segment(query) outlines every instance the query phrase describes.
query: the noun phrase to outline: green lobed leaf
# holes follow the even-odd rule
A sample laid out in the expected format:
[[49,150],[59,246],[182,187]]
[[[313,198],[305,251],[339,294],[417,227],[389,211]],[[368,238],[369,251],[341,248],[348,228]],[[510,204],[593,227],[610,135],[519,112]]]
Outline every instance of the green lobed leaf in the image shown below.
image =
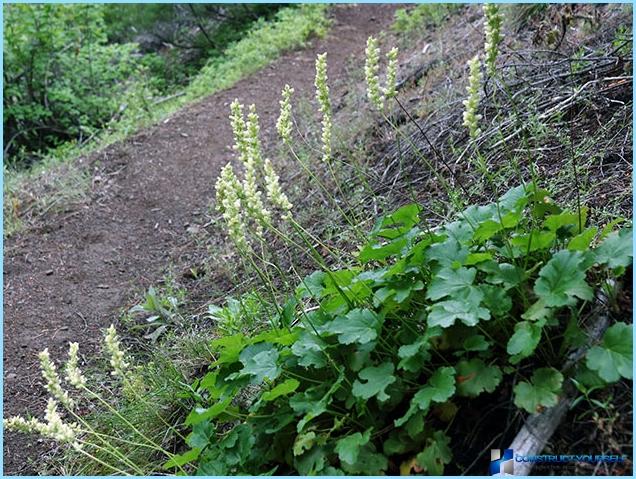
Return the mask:
[[530,382],[521,382],[516,385],[514,389],[514,402],[517,407],[524,409],[530,413],[535,413],[539,412],[545,407],[550,407],[555,406],[558,402],[558,395],[561,391],[561,387],[563,380],[563,376],[560,372],[553,368],[541,368],[534,371]]
[[375,447],[370,443],[368,443],[359,450],[356,462],[353,465],[346,462],[342,462],[342,467],[347,473],[351,474],[372,476],[383,475],[384,471],[388,468],[388,460],[384,455],[375,451]]
[[632,249],[633,245],[633,232],[632,228],[624,228],[618,232],[612,232],[607,237],[594,251],[595,257],[595,262],[599,264],[606,264],[609,268],[614,269],[621,267],[626,267],[631,265],[633,253]]
[[[242,352],[239,358],[244,366],[237,376],[250,376],[253,383],[261,383],[266,380],[273,381],[279,376],[281,370],[278,364],[279,353],[275,346],[269,343],[260,343],[246,347]],[[227,378],[233,377],[233,374]]]
[[359,432],[352,434],[338,440],[334,450],[338,455],[341,461],[351,465],[356,464],[361,447],[367,444],[370,438],[371,428],[363,434]]
[[207,420],[198,423],[193,426],[192,431],[186,438],[186,443],[192,448],[202,450],[206,448],[212,441],[216,432],[215,427],[211,421]]
[[[529,233],[515,236],[510,239],[510,243],[513,248],[513,257],[522,257],[532,252],[550,249],[553,245],[556,239],[556,234],[551,231],[532,231]],[[508,254],[506,247],[501,252]]]
[[534,290],[538,297],[544,301],[546,306],[555,307],[571,305],[575,304],[577,298],[589,301],[593,298],[593,289],[585,282],[585,273],[581,266],[583,255],[579,252],[563,250],[555,254],[539,272],[539,277],[535,283]]
[[299,358],[297,363],[301,366],[306,367],[324,368],[327,364],[327,359],[323,351],[326,347],[326,344],[324,340],[310,331],[304,330],[291,348],[292,354]]
[[299,380],[293,379],[288,379],[281,383],[276,386],[270,390],[263,393],[260,399],[263,401],[272,401],[282,396],[287,395],[296,390],[300,384]]
[[456,367],[456,386],[458,395],[462,396],[475,397],[484,392],[493,392],[502,379],[502,373],[499,367],[486,365],[481,359],[476,358],[469,360],[463,360],[458,363]]
[[195,425],[209,419],[215,418],[225,411],[232,401],[231,396],[225,399],[216,403],[209,408],[195,407],[186,418],[184,425]]
[[182,466],[191,462],[197,459],[201,452],[197,447],[193,449],[189,450],[182,454],[173,456],[167,461],[163,464],[162,468],[167,470]]
[[451,440],[441,431],[436,431],[431,439],[427,441],[427,447],[420,453],[416,456],[416,460],[419,466],[427,472],[431,476],[439,476],[443,475],[445,464],[449,464],[452,459],[452,452],[449,446]]
[[426,385],[417,392],[412,399],[409,409],[405,415],[394,422],[396,427],[403,426],[418,410],[426,411],[432,402],[440,403],[445,401],[451,397],[455,392],[455,368],[451,367],[442,367],[437,369],[429,379]]
[[601,344],[590,349],[586,355],[586,364],[588,368],[598,373],[601,378],[609,383],[617,381],[622,377],[628,379],[632,379],[633,375],[633,355],[632,351],[633,345],[633,340],[632,325],[628,325],[624,323],[616,323],[608,328],[605,332]]
[[478,286],[483,293],[483,305],[496,317],[503,316],[512,309],[512,301],[505,288],[497,286],[485,284]]
[[553,315],[553,309],[549,308],[546,304],[544,299],[539,299],[534,303],[521,315],[522,319],[533,321],[540,321],[549,318]]
[[427,319],[428,325],[432,327],[438,326],[446,329],[454,324],[457,319],[468,326],[475,326],[481,320],[486,320],[490,319],[490,311],[480,306],[481,301],[483,297],[481,290],[475,288],[470,291],[455,295],[455,298],[439,302],[430,307],[430,311]]
[[514,357],[510,360],[512,364],[516,364],[522,359],[530,356],[539,344],[541,338],[543,322],[538,323],[526,321],[522,321],[515,325],[515,331],[509,340],[507,346],[507,353]]
[[303,454],[306,450],[310,450],[313,446],[316,439],[316,435],[314,431],[309,431],[309,432],[298,434],[294,440],[293,451],[294,456],[299,456]]
[[567,249],[573,251],[587,251],[592,241],[598,232],[598,228],[594,227],[591,227],[586,229],[581,233],[575,236],[570,240],[568,244]]
[[371,234],[391,239],[400,236],[410,230],[420,221],[419,217],[422,207],[413,203],[401,207],[392,213],[380,218],[371,233]]
[[372,311],[368,309],[357,308],[350,311],[344,316],[340,316],[325,326],[325,331],[338,335],[338,341],[342,344],[350,344],[354,343],[361,344],[366,344],[376,339],[382,324],[382,318]]
[[544,222],[544,227],[551,231],[555,232],[561,228],[574,227],[576,234],[580,233],[579,228],[579,222],[582,230],[585,225],[587,220],[587,208],[583,207],[581,210],[581,215],[580,219],[577,212],[565,211],[559,214],[551,215],[546,218]]
[[408,345],[402,345],[398,350],[398,356],[401,360],[398,364],[398,369],[405,370],[412,372],[416,372],[420,370],[424,364],[430,357],[428,350],[430,346],[428,337],[422,336],[413,343]]
[[296,414],[305,414],[297,424],[296,428],[298,433],[302,432],[305,426],[314,419],[327,411],[328,405],[334,393],[339,389],[344,377],[342,372],[337,379],[333,381],[330,388],[325,391],[327,384],[311,388],[301,393],[297,393],[289,399],[289,404]]
[[426,251],[425,256],[429,262],[434,261],[443,267],[449,267],[456,262],[462,264],[469,255],[469,249],[462,245],[454,238],[448,238],[447,240],[441,243],[432,244]]
[[477,270],[473,268],[462,268],[454,269],[446,267],[440,270],[433,278],[427,291],[426,298],[432,300],[438,300],[445,297],[458,295],[461,293],[469,293],[475,289],[473,285]]
[[313,475],[319,475],[325,468],[327,464],[327,456],[325,448],[320,446],[310,448],[310,450],[299,456],[294,458],[294,462],[296,469],[300,475],[306,476]]
[[222,457],[226,464],[233,466],[243,463],[249,456],[256,440],[253,434],[252,427],[248,424],[243,423],[236,426],[220,441],[219,446],[223,451]]
[[362,369],[358,375],[360,379],[367,382],[361,382],[357,379],[353,382],[352,392],[353,396],[362,399],[368,399],[377,395],[378,401],[386,401],[390,397],[385,393],[385,388],[397,380],[393,375],[394,369],[394,365],[389,362],[385,362],[376,367],[373,366]]
[[491,344],[483,335],[479,334],[475,334],[468,337],[464,340],[463,345],[464,350],[469,351],[487,351]]
[[487,261],[482,263],[478,264],[477,268],[489,274],[488,275],[485,280],[489,283],[501,286],[506,290],[508,290],[521,284],[526,278],[526,272],[521,268],[508,263],[498,263],[494,261]]
[[211,343],[213,350],[220,351],[220,355],[212,365],[229,364],[238,361],[239,355],[247,343],[247,340],[243,334],[239,333],[231,336],[226,336],[212,341]]
[[313,297],[317,298],[321,296],[324,289],[324,281],[326,274],[322,271],[316,271],[311,274],[303,279],[299,285],[296,290],[296,295],[301,298],[309,297]]

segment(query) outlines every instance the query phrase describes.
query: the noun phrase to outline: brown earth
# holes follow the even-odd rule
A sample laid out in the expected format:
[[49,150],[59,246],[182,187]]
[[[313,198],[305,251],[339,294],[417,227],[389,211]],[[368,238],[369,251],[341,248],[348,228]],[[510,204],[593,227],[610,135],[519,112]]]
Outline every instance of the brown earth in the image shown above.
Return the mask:
[[[255,103],[262,118],[272,119],[277,115],[279,95],[285,83],[292,85],[299,96],[312,97],[315,55],[326,50],[329,54],[329,77],[335,79],[344,76],[352,56],[360,63],[368,35],[376,34],[390,25],[396,5],[334,6],[332,13],[334,23],[326,38],[313,40],[306,49],[287,53],[271,65],[234,86],[180,111],[161,123],[80,161],[93,171],[90,199],[85,203],[42,219],[38,225],[6,241],[4,255],[4,416],[32,414],[40,415],[46,400],[37,363],[37,353],[48,347],[56,360],[64,356],[69,341],[78,341],[85,352],[94,351],[101,338],[101,330],[115,320],[131,289],[144,288],[159,280],[165,265],[188,240],[187,226],[198,223],[213,196],[214,181],[220,169],[231,156],[232,135],[227,118],[230,102],[235,98],[246,104]],[[4,475],[32,475],[42,471],[42,460],[49,446],[36,438],[10,433],[4,437]],[[272,128],[264,128],[264,144],[273,139]]]

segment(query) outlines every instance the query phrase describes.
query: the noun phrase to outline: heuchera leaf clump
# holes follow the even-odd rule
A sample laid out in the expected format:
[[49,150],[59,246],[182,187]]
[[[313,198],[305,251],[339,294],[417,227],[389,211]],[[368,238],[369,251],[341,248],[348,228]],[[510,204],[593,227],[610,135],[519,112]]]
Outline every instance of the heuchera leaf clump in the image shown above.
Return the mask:
[[[482,394],[496,394],[499,387],[513,387],[513,404],[531,414],[558,403],[565,381],[576,374],[608,383],[632,376],[632,326],[616,321],[573,369],[562,372],[565,355],[585,342],[579,313],[590,307],[596,291],[624,273],[631,262],[632,228],[613,231],[587,226],[587,210],[574,212],[561,209],[548,199],[548,192],[530,184],[512,189],[493,204],[467,207],[455,220],[431,230],[419,228],[419,205],[407,205],[379,219],[359,252],[357,263],[345,268],[316,272],[303,279],[281,313],[277,327],[252,336],[237,334],[212,341],[215,358],[208,373],[192,384],[193,398],[197,403],[185,422],[192,429],[187,439],[189,449],[176,461],[193,465],[199,475],[263,474],[407,474],[413,471],[440,476],[452,459],[453,438],[445,432],[455,413]],[[175,467],[175,458],[166,468]]]

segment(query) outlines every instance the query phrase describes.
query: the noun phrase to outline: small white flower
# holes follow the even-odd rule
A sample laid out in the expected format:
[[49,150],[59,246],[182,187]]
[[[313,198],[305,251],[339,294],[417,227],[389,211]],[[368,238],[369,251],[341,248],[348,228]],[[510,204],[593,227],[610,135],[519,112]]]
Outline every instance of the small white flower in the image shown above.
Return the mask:
[[72,443],[75,441],[76,435],[74,428],[70,425],[63,422],[57,410],[57,404],[55,400],[49,397],[45,418],[47,422],[40,432],[45,436],[49,437],[59,442],[66,443]]
[[496,71],[496,59],[498,55],[499,45],[503,39],[503,34],[501,33],[502,19],[499,8],[496,4],[484,4],[483,9],[485,16],[485,23],[484,27],[485,35],[485,46],[486,59],[485,61],[487,70],[489,75],[494,75]]
[[237,151],[239,160],[244,163],[247,159],[249,147],[246,135],[246,131],[247,129],[243,113],[243,105],[239,103],[238,99],[236,99],[231,103],[230,110],[231,110],[230,117],[230,121],[234,138],[234,143],[233,148]]
[[327,69],[327,53],[318,54],[316,61],[316,75],[315,79],[316,95],[319,105],[319,109],[323,116],[322,121],[322,132],[321,136],[323,156],[323,161],[327,162],[331,160],[332,147],[331,149],[332,129],[332,114],[330,97],[328,84]]
[[245,228],[242,213],[242,205],[240,195],[242,188],[234,173],[232,166],[229,162],[223,168],[216,184],[216,189],[217,201],[216,208],[222,212],[223,217],[228,229],[228,235],[240,249],[247,249],[248,245],[245,233]]
[[77,342],[69,343],[68,359],[65,368],[65,378],[70,384],[78,388],[85,386],[86,380],[78,366],[79,360],[78,354],[79,346]]
[[62,388],[60,379],[55,366],[51,359],[48,348],[39,353],[40,364],[42,375],[46,382],[45,387],[53,397],[65,406],[69,408],[73,407],[74,403],[66,391]]
[[379,79],[378,75],[379,71],[379,57],[380,51],[377,39],[372,36],[368,37],[365,53],[365,77],[367,85],[367,97],[378,110],[382,110],[384,106],[384,100],[381,94]]
[[42,423],[35,418],[31,418],[27,420],[19,416],[15,416],[8,419],[4,419],[3,422],[4,429],[8,431],[13,431],[27,433],[40,433],[46,426],[46,424]]
[[280,114],[276,124],[277,130],[281,138],[285,143],[289,144],[291,140],[292,130],[291,97],[295,90],[286,84],[281,94],[282,98],[280,101]]
[[315,82],[316,92],[316,97],[318,101],[320,113],[331,115],[331,106],[327,72],[327,53],[317,55],[315,64],[316,70]]
[[283,217],[286,218],[293,206],[289,201],[286,195],[282,190],[280,186],[279,179],[270,160],[266,159],[264,164],[266,189],[268,197],[272,203],[283,211]]
[[480,91],[482,76],[480,68],[481,64],[478,54],[468,62],[469,68],[469,83],[467,87],[468,97],[463,102],[465,109],[463,116],[463,124],[468,128],[470,137],[473,139],[480,135],[479,122],[483,116],[477,114],[480,98]]
[[110,374],[123,378],[129,365],[129,364],[125,359],[124,353],[121,349],[120,345],[120,341],[115,328],[112,324],[106,331],[104,339],[106,348],[110,356],[110,363],[113,370]]
[[387,53],[387,58],[388,62],[387,67],[386,84],[383,90],[384,92],[385,99],[389,99],[395,97],[397,93],[396,87],[397,85],[397,73],[398,51],[396,46]]

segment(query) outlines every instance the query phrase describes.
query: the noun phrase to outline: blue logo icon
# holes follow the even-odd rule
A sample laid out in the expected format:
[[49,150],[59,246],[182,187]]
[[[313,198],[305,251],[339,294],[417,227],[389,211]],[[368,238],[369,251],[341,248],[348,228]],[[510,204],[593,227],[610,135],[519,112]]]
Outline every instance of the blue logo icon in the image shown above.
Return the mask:
[[514,475],[514,456],[513,449],[504,449],[502,455],[502,450],[498,449],[491,449],[490,476],[510,476]]

